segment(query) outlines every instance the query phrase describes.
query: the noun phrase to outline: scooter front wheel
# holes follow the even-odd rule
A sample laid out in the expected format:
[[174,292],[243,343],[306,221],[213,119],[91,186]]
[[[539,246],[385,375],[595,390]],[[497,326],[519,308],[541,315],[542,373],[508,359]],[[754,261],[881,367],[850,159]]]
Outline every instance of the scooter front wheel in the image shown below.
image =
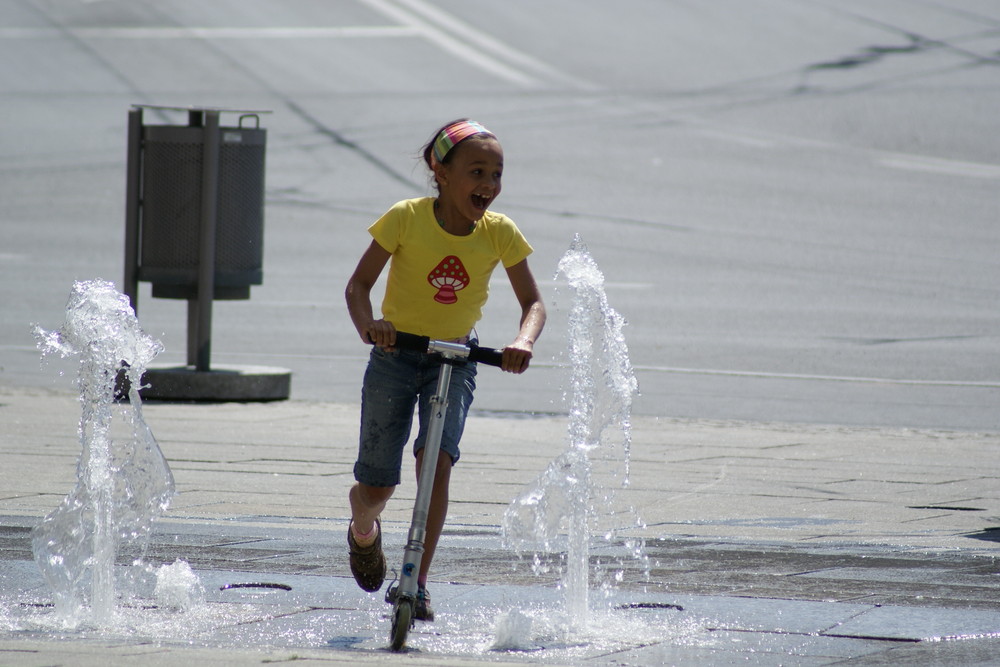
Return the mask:
[[394,605],[390,638],[392,651],[401,651],[405,645],[409,629],[412,627],[413,603],[411,600],[400,599]]

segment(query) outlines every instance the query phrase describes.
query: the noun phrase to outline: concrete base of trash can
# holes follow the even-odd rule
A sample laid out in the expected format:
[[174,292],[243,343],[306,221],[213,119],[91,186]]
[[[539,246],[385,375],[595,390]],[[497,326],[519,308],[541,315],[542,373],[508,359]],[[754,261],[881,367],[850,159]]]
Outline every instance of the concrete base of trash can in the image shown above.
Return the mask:
[[233,402],[287,400],[290,394],[291,370],[264,366],[215,366],[209,371],[197,371],[193,366],[168,366],[151,365],[144,373],[140,395],[143,400],[188,401],[212,401]]

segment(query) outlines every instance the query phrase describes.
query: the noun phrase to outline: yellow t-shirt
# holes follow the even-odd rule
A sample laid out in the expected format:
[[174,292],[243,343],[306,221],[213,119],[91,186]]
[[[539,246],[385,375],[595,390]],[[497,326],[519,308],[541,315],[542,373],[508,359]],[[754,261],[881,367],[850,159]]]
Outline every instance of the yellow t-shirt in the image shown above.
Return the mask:
[[533,251],[512,220],[501,214],[487,211],[468,236],[455,236],[441,229],[434,215],[432,197],[400,201],[368,228],[376,243],[392,254],[382,312],[383,318],[393,323],[397,330],[446,340],[467,335],[479,319],[488,297],[490,276],[499,262],[507,269],[523,260]]

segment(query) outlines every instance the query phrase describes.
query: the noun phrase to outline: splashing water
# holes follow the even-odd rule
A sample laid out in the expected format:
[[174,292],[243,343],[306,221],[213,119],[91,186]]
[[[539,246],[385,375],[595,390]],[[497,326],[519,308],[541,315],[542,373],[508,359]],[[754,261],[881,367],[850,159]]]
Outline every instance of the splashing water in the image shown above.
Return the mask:
[[533,650],[538,647],[531,641],[532,633],[532,618],[516,608],[499,617],[496,624],[495,638],[490,650],[505,651],[524,651]]
[[160,566],[156,572],[156,581],[154,593],[158,606],[162,608],[183,611],[188,611],[203,604],[205,600],[205,589],[198,576],[186,561],[177,558],[173,564]]
[[[142,331],[127,298],[106,281],[75,282],[67,305],[65,324],[59,331],[45,331],[35,326],[35,335],[43,355],[79,356],[78,385],[82,410],[79,433],[82,449],[77,471],[77,485],[31,533],[34,558],[54,594],[56,612],[68,626],[79,622],[84,608],[89,575],[92,622],[99,624],[109,622],[116,601],[114,567],[117,554],[126,549],[138,554],[135,563],[140,563],[151,531],[153,519],[167,508],[175,487],[169,467],[143,417],[138,389],[147,364],[164,348]],[[128,437],[111,437],[117,377],[123,369],[128,376],[130,406],[123,411],[128,428]]]
[[566,532],[566,569],[563,580],[569,617],[578,628],[586,625],[589,613],[589,545],[592,526],[596,523],[597,507],[610,508],[610,495],[594,499],[599,490],[593,483],[591,452],[602,447],[602,456],[620,462],[619,474],[623,487],[628,485],[631,436],[630,414],[633,396],[637,393],[637,385],[622,332],[624,318],[609,306],[604,288],[604,277],[578,235],[559,262],[557,275],[564,275],[575,294],[569,318],[569,356],[572,361],[572,394],[568,430],[569,443],[566,451],[550,463],[543,473],[510,504],[503,517],[502,534],[506,545],[518,551],[558,552],[561,532]]

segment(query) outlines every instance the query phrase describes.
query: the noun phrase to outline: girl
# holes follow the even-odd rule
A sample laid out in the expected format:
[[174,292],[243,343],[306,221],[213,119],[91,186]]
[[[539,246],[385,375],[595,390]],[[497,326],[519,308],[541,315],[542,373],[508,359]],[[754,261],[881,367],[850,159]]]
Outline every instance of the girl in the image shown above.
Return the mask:
[[[411,427],[414,405],[419,405],[419,430],[414,446],[419,472],[429,416],[429,399],[435,390],[440,361],[432,355],[393,349],[397,329],[443,341],[469,342],[487,299],[490,276],[497,263],[503,264],[521,309],[519,334],[503,351],[502,370],[521,374],[528,368],[534,344],[543,328],[546,316],[543,301],[526,259],[532,249],[509,217],[487,210],[500,193],[504,154],[496,136],[480,124],[464,118],[441,127],[424,147],[423,158],[434,177],[438,196],[400,201],[368,229],[374,239],[362,256],[346,287],[347,308],[363,343],[374,344],[363,383],[359,456],[354,468],[356,482],[349,494],[352,517],[348,532],[351,569],[360,587],[369,592],[380,590],[386,573],[379,516],[400,480],[402,456]],[[414,617],[423,620],[434,620],[426,589],[427,575],[446,516],[451,468],[459,460],[459,443],[475,387],[476,363],[454,367],[441,449],[449,455],[438,458],[418,585]],[[369,293],[388,262],[390,269],[380,318],[375,318]]]

